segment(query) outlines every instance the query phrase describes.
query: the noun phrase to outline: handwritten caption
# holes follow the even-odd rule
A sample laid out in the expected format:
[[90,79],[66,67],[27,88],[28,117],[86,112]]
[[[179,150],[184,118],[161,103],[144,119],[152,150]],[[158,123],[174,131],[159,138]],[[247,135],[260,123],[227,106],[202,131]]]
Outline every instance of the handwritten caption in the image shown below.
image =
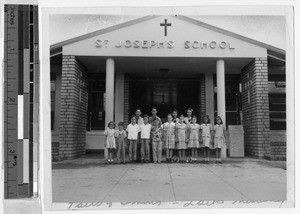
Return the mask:
[[68,210],[87,209],[102,208],[121,207],[123,208],[127,206],[127,207],[138,206],[145,206],[145,208],[151,208],[165,206],[173,206],[177,208],[186,208],[209,207],[216,207],[220,205],[230,206],[235,205],[251,205],[267,203],[272,203],[276,206],[273,207],[281,207],[284,201],[282,200],[238,200],[234,201],[214,200],[201,200],[197,201],[184,201],[186,202],[180,201],[169,202],[155,201],[143,201],[121,202],[83,202],[77,203],[69,202]]

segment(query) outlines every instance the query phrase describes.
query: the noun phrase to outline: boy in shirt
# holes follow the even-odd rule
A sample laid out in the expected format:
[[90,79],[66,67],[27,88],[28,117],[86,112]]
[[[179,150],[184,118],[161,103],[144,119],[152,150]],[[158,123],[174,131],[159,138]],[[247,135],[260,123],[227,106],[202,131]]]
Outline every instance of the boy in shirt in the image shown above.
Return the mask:
[[136,118],[133,114],[133,116],[131,116],[131,122],[127,127],[126,129],[127,133],[127,138],[129,141],[129,159],[131,163],[134,162],[136,162],[137,158],[137,149],[138,133],[140,132],[140,128],[138,124],[136,122]]
[[150,139],[151,125],[152,124],[148,123],[148,115],[144,115],[144,119],[143,120],[144,122],[140,125],[141,135],[141,160],[144,164],[144,162],[148,163],[150,160]]

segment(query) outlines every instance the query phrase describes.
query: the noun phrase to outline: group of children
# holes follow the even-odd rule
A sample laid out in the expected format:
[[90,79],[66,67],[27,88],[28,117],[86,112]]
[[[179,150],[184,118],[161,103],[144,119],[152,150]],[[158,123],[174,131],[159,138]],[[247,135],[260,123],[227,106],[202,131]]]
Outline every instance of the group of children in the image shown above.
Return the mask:
[[[147,163],[152,159],[154,163],[161,163],[162,159],[162,153],[163,147],[166,151],[166,162],[174,162],[173,155],[178,155],[177,162],[192,162],[197,161],[198,152],[198,148],[203,148],[204,154],[204,159],[205,163],[209,163],[209,153],[210,149],[216,149],[216,163],[222,163],[221,158],[221,149],[225,141],[225,127],[220,116],[216,117],[214,126],[210,125],[210,120],[208,114],[203,117],[201,126],[197,122],[197,117],[192,115],[192,109],[187,109],[187,118],[182,115],[177,118],[178,113],[175,109],[172,114],[167,114],[167,122],[162,124],[161,119],[156,115],[157,111],[155,107],[151,110],[152,116],[144,115],[143,118],[140,116],[141,112],[138,108],[135,115],[131,116],[131,122],[125,130],[123,122],[118,123],[118,130],[115,129],[115,124],[113,121],[109,122],[108,127],[104,133],[106,136],[106,142],[105,147],[108,151],[107,160],[108,164],[114,163],[114,158],[113,156],[117,149],[117,159],[118,163],[125,163],[125,149],[127,142],[129,145],[129,161],[134,163],[137,159],[137,156],[140,155],[141,161]],[[189,157],[186,160],[186,151]],[[138,146],[140,146],[138,151]]]

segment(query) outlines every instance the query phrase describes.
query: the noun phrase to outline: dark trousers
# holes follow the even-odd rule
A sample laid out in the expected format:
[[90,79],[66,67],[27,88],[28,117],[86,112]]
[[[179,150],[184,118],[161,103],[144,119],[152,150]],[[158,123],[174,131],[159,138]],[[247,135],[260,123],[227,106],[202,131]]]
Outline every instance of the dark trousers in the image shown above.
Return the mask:
[[141,161],[141,134],[139,131],[138,135],[137,146],[137,161]]

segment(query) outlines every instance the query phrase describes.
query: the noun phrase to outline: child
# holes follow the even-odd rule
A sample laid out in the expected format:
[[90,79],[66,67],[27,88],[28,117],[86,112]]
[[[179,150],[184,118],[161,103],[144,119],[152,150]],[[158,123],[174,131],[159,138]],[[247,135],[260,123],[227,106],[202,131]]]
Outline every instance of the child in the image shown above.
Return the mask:
[[178,113],[177,109],[174,109],[172,113],[173,122],[175,123],[175,124],[179,122]]
[[164,145],[166,149],[166,161],[169,162],[173,162],[172,156],[173,154],[173,149],[175,149],[175,124],[176,123],[172,122],[173,118],[171,114],[168,114],[167,117],[167,122],[162,125],[163,133]]
[[[179,154],[178,147],[178,143],[179,142],[175,141],[175,148],[173,154],[175,158],[175,162],[179,162]],[[179,122],[178,113],[177,109],[174,109],[172,113],[173,120],[172,120],[175,124],[175,125]]]
[[192,108],[188,108],[186,112],[187,115],[184,119],[184,121],[187,125],[190,124],[193,116],[193,109]]
[[105,148],[108,149],[108,154],[107,158],[108,164],[113,164],[113,155],[114,151],[116,148],[116,139],[115,141],[116,134],[115,125],[116,124],[112,121],[108,123],[108,127],[105,131],[104,134],[106,137],[105,144]]
[[141,135],[141,161],[144,162],[148,163],[150,160],[150,150],[149,146],[150,140],[151,124],[148,123],[148,115],[144,115],[144,122],[140,125]]
[[119,130],[116,131],[117,147],[117,157],[118,163],[119,163],[123,162],[121,163],[125,164],[125,141],[127,134],[126,136],[126,131],[124,129],[124,124],[123,122],[119,122],[118,127]]
[[200,125],[195,122],[197,122],[197,118],[198,117],[194,116],[192,118],[191,124],[188,125],[188,147],[191,151],[191,155],[190,162],[197,161],[197,150],[199,147],[199,135]]
[[179,154],[179,162],[181,163],[185,162],[185,151],[187,148],[187,126],[184,122],[184,116],[182,115],[180,115],[179,119],[179,123],[176,124],[176,135],[177,147]]
[[214,147],[216,150],[216,163],[222,164],[221,157],[221,150],[222,146],[225,142],[225,132],[226,128],[223,124],[222,120],[220,116],[217,116],[215,120],[216,120],[216,125],[214,127]]
[[206,115],[203,118],[203,125],[202,123],[200,127],[201,131],[201,134],[203,146],[204,158],[205,163],[208,163],[209,161],[209,154],[212,142],[212,138],[211,136],[213,129],[210,123],[209,117],[210,116]]
[[136,122],[136,116],[134,115],[132,116],[131,117],[131,122],[127,127],[126,129],[127,133],[127,137],[129,141],[129,159],[131,163],[134,162],[136,162],[137,158],[137,147],[138,133],[140,132],[140,128],[138,124]]
[[152,148],[153,152],[153,162],[156,163],[161,163],[162,147],[162,143],[161,139],[162,135],[162,131],[160,125],[160,120],[155,118],[153,121],[153,125],[151,129]]

